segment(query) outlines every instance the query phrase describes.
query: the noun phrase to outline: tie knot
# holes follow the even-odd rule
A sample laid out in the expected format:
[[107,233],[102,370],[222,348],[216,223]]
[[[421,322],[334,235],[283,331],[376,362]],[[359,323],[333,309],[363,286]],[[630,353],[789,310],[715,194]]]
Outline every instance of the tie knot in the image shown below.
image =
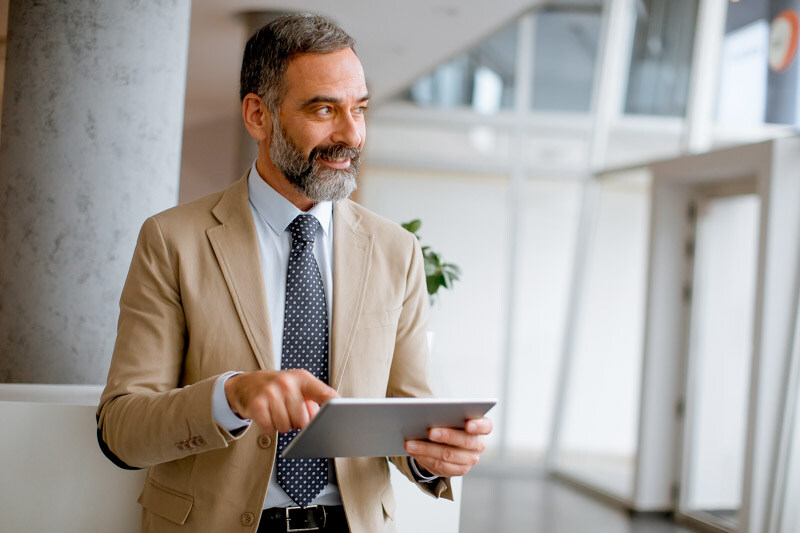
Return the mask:
[[296,217],[290,225],[289,228],[292,235],[292,242],[293,246],[297,245],[301,242],[313,244],[315,239],[316,230],[319,224],[317,220],[313,215],[304,214]]

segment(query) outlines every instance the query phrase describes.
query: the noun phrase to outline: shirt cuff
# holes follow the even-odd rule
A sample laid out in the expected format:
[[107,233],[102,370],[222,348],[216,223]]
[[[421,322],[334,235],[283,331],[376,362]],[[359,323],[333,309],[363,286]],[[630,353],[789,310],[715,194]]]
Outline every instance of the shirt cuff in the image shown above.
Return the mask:
[[213,416],[217,424],[218,424],[226,430],[231,433],[250,425],[251,420],[241,418],[233,412],[228,402],[225,392],[224,385],[227,379],[242,372],[230,371],[223,374],[216,380],[213,391],[212,402],[212,408]]
[[408,461],[411,470],[414,477],[417,482],[427,483],[431,483],[440,477],[435,475],[429,476],[423,475],[419,470],[414,459],[409,456]]

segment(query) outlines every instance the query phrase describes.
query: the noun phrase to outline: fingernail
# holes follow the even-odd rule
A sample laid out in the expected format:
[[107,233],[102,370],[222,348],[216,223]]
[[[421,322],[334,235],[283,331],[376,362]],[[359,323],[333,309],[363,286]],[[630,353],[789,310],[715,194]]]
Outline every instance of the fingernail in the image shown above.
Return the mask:
[[441,436],[441,432],[437,429],[433,429],[430,433],[430,438],[433,439],[437,439]]
[[477,430],[477,426],[475,423],[471,422],[467,424],[467,430],[471,432],[473,432]]
[[412,442],[409,442],[405,444],[408,451],[415,451],[418,449],[418,445],[417,444]]

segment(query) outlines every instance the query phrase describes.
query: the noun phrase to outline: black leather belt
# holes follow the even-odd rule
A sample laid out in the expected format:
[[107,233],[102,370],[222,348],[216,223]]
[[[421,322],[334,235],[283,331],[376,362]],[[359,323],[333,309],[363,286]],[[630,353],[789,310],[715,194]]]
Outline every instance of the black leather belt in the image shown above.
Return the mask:
[[258,532],[302,532],[325,531],[331,532],[336,531],[348,531],[346,519],[343,506],[312,505],[305,508],[297,507],[280,508],[280,507],[264,509],[261,515]]

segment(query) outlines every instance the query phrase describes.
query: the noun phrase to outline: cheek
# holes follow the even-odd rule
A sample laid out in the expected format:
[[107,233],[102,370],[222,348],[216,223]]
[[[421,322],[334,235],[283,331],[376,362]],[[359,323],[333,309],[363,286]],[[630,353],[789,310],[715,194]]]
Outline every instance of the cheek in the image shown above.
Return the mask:
[[326,131],[318,125],[310,124],[293,124],[294,127],[287,128],[286,132],[296,147],[300,149],[305,156],[308,156],[313,149],[321,144],[325,144],[326,135]]
[[312,128],[305,131],[302,138],[303,146],[308,155],[313,148],[330,145],[330,132],[323,128]]

